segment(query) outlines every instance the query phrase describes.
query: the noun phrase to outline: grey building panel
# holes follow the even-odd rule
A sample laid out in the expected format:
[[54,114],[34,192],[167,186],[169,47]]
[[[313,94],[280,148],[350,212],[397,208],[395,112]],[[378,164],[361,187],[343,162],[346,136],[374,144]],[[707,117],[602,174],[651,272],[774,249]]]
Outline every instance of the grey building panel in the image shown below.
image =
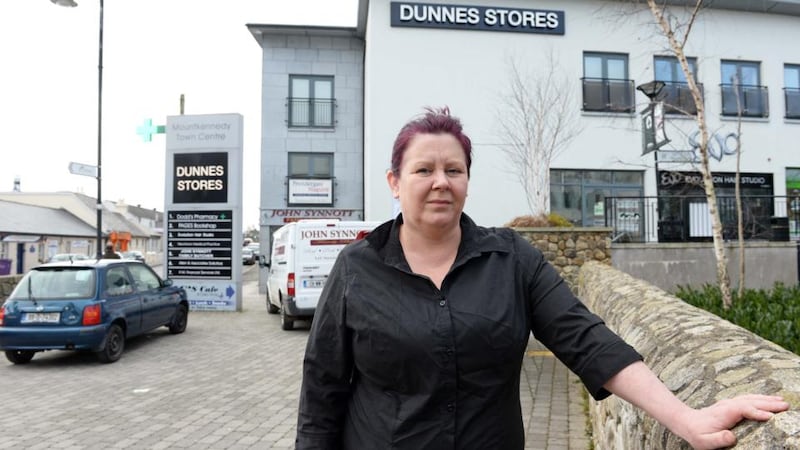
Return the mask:
[[307,36],[298,36],[294,35],[292,36],[287,36],[286,45],[289,48],[301,49],[305,49],[312,48],[310,44],[310,38]]
[[319,60],[318,51],[315,49],[307,49],[299,49],[295,50],[294,58],[298,61],[305,62],[315,62]]
[[96,233],[95,229],[65,210],[24,204],[0,200],[0,233],[33,234],[56,236],[93,237]]
[[287,75],[292,74],[312,74],[312,61],[307,61],[303,62],[297,61],[287,61],[287,69],[288,73],[284,75],[284,83],[288,88],[288,79]]
[[329,49],[333,48],[331,38],[327,37],[313,36],[309,38],[310,40],[310,47],[314,48],[323,49]]
[[[336,62],[315,62],[311,64],[311,73],[317,75],[332,75],[336,73],[338,68]],[[338,96],[338,83],[335,83],[335,87],[337,92],[337,98]]]

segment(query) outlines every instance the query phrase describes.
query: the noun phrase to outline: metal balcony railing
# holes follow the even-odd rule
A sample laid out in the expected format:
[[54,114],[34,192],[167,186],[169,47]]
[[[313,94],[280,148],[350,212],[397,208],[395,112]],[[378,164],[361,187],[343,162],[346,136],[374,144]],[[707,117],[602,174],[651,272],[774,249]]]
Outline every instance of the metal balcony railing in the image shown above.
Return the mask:
[[[697,108],[695,103],[688,83],[684,82],[675,82],[667,81],[659,96],[658,100],[664,101],[664,112],[668,114],[697,115]],[[702,83],[697,83],[698,88],[700,89],[701,97],[705,97]]]
[[289,127],[296,128],[333,128],[335,125],[335,117],[336,99],[307,98],[289,97],[287,100],[287,113],[288,117],[287,122]]
[[785,118],[790,119],[800,119],[800,88],[784,88],[785,106]]
[[[661,197],[605,197],[605,225],[613,229],[612,239],[616,242],[675,242],[708,241],[712,239],[712,223],[706,196],[663,196]],[[743,237],[747,240],[787,241],[800,239],[800,197],[774,196],[742,196],[742,203],[744,230]],[[738,232],[736,200],[734,196],[718,196],[717,201],[722,227],[723,239],[734,240],[738,239]]]
[[741,108],[741,117],[769,117],[769,111],[768,91],[766,86],[724,84],[720,84],[722,99],[722,116],[739,116],[739,108]]
[[629,113],[634,112],[635,108],[634,101],[634,80],[620,79],[590,78],[582,78],[583,90],[583,111],[600,112],[620,112]]

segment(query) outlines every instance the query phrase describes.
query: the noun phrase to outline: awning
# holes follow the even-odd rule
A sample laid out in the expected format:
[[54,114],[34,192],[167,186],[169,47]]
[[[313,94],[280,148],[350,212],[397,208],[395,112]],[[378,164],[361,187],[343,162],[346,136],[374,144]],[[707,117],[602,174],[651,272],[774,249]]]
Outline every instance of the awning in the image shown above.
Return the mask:
[[36,242],[40,240],[42,236],[26,235],[8,235],[1,240],[4,242]]

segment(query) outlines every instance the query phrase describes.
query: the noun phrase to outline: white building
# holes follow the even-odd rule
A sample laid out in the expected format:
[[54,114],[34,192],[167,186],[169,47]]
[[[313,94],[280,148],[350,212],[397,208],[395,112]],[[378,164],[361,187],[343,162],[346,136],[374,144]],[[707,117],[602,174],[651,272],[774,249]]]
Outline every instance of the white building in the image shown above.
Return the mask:
[[[429,3],[381,0],[360,0],[357,28],[336,28],[248,24],[263,50],[262,189],[262,242],[268,242],[270,231],[285,221],[306,216],[352,214],[349,219],[388,220],[396,208],[385,180],[393,141],[401,126],[428,106],[449,106],[453,114],[461,118],[474,146],[470,190],[465,212],[482,225],[499,226],[520,215],[529,214],[525,192],[517,176],[519,172],[503,150],[508,138],[501,131],[501,121],[508,120],[511,60],[527,81],[537,80],[552,69],[554,85],[563,80],[570,89],[571,99],[560,103],[580,131],[550,163],[550,208],[582,226],[609,225],[639,241],[707,239],[710,234],[705,199],[666,199],[670,196],[702,195],[702,188],[696,184],[697,166],[686,162],[694,158],[697,126],[694,115],[675,114],[676,109],[694,112],[685,77],[644,2],[485,0]],[[711,166],[721,196],[733,195],[737,142],[741,145],[742,194],[767,198],[749,200],[745,207],[751,215],[749,237],[758,238],[774,217],[789,219],[790,228],[800,227],[790,202],[800,191],[800,56],[800,1],[718,0],[698,14],[684,50],[702,88],[710,140]],[[664,132],[671,141],[657,152],[643,154],[642,115],[650,100],[635,88],[655,79],[666,83],[661,95],[667,110]],[[670,11],[684,22],[688,9],[672,5]],[[641,200],[606,200],[626,196]],[[317,203],[297,202],[308,197]]]

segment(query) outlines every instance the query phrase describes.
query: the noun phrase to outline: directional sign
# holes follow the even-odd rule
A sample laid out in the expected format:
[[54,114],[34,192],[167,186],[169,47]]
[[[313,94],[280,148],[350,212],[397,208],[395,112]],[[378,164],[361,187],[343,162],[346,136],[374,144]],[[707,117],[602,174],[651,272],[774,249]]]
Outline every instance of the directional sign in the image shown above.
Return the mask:
[[652,104],[642,112],[642,119],[643,145],[642,156],[660,148],[671,141],[666,137],[664,129],[664,106],[663,102],[657,102]]
[[73,162],[69,163],[69,170],[71,174],[87,176],[92,177],[97,177],[97,167],[93,165],[89,165]]

